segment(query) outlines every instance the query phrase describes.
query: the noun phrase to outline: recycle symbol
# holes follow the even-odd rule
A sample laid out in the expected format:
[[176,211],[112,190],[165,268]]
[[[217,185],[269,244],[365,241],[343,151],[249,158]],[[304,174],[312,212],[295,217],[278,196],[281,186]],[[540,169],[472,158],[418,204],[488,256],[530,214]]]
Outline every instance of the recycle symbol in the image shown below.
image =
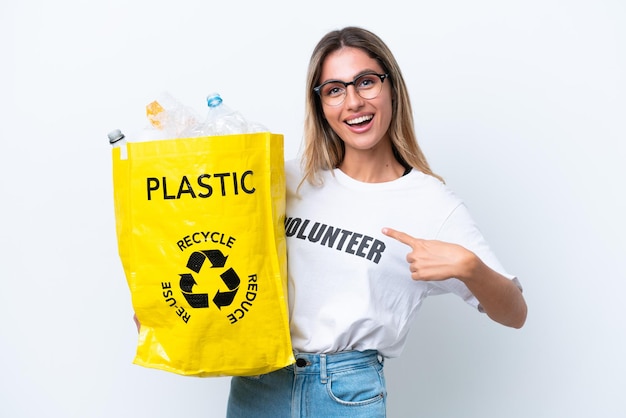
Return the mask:
[[[224,267],[228,256],[224,256],[220,250],[204,250],[193,252],[190,256],[187,263],[187,268],[198,274],[199,274],[207,259],[210,263],[212,269]],[[232,268],[229,268],[219,276],[228,290],[224,291],[217,291],[212,300],[215,305],[220,309],[224,306],[229,306],[233,301],[238,290],[240,279],[237,274]],[[197,283],[194,277],[191,273],[180,274],[180,286],[183,295],[191,307],[196,308],[209,308],[209,295],[206,293],[193,293],[192,289]]]

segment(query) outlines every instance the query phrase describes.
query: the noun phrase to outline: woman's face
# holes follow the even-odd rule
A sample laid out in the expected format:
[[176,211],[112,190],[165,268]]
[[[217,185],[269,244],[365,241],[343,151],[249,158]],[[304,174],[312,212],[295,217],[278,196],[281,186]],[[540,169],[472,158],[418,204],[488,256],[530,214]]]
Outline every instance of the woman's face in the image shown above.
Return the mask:
[[[390,144],[388,132],[392,116],[392,93],[389,81],[384,81],[379,95],[372,99],[364,99],[358,95],[353,84],[347,87],[345,99],[340,105],[332,106],[322,103],[322,108],[326,119],[333,130],[345,143],[345,157],[349,157],[354,153],[371,153]],[[321,71],[320,84],[330,80],[339,80],[345,82],[351,82],[358,76],[366,72],[384,73],[383,69],[377,61],[369,57],[365,52],[357,48],[347,47],[338,50],[328,55],[323,63]]]

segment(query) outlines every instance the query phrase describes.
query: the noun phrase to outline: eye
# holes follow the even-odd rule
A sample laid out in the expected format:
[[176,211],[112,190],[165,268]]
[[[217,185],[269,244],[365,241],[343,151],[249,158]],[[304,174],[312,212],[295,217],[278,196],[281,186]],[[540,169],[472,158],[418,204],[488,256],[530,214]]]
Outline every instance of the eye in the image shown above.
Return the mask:
[[329,97],[333,97],[340,96],[344,94],[345,88],[342,84],[336,83],[329,83],[323,87],[322,92],[323,95]]
[[356,84],[358,88],[359,89],[364,90],[369,89],[375,86],[381,80],[374,74],[367,74],[358,78]]

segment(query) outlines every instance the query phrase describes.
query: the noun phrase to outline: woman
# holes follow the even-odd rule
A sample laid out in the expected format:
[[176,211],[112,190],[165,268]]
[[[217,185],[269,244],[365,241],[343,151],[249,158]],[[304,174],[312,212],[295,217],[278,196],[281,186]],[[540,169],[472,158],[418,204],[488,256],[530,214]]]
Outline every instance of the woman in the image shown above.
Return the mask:
[[263,376],[232,378],[227,417],[385,417],[386,392],[383,370],[383,358],[399,356],[405,343],[409,327],[426,296],[450,292],[455,293],[497,322],[517,329],[525,323],[526,307],[517,279],[506,273],[488,246],[463,204],[431,170],[416,141],[410,102],[400,69],[388,48],[375,34],[360,28],[349,27],[326,34],[314,49],[308,71],[304,153],[301,160],[287,162],[287,218],[285,222],[288,248],[290,327],[297,362],[293,365]]

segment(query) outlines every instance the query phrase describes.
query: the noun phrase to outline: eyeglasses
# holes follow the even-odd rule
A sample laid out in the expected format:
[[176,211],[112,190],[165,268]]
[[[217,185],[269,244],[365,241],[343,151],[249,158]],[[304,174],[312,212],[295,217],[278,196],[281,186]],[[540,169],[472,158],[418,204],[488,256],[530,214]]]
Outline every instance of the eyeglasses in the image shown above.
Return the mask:
[[380,74],[371,72],[357,76],[352,82],[345,82],[338,80],[329,80],[318,86],[313,89],[320,97],[323,103],[330,106],[337,106],[343,103],[347,94],[347,87],[353,85],[358,95],[362,98],[368,100],[376,98],[382,89],[383,81],[390,76],[387,74]]

